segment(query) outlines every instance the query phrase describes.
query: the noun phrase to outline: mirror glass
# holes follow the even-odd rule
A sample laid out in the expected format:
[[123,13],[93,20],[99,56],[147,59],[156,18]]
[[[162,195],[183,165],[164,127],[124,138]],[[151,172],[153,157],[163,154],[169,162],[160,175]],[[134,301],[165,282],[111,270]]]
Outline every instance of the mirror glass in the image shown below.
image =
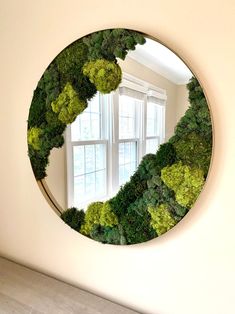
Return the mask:
[[212,146],[212,131],[210,114],[202,87],[186,65],[170,50],[155,40],[141,33],[125,29],[111,29],[92,33],[76,41],[62,51],[51,63],[43,74],[35,90],[29,112],[28,123],[28,153],[35,177],[46,190],[63,221],[76,231],[98,242],[120,245],[145,242],[166,233],[180,221],[193,206],[203,187],[209,170]]

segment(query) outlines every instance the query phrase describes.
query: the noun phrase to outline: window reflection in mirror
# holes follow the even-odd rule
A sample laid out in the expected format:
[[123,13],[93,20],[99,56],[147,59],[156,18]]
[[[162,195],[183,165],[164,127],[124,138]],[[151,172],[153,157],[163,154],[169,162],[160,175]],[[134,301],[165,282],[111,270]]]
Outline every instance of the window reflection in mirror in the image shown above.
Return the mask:
[[[155,153],[159,146],[173,135],[175,126],[188,107],[188,93],[186,85],[192,76],[191,72],[179,58],[167,48],[154,40],[147,38],[147,43],[142,46],[138,44],[134,52],[129,52],[125,60],[120,62],[123,73],[123,78],[122,82],[117,90],[108,95],[97,93],[88,104],[87,108],[65,131],[66,146],[58,151],[53,151],[50,157],[50,163],[48,167],[46,181],[53,195],[59,202],[62,208],[73,207],[86,208],[87,204],[95,200],[103,201],[111,197],[118,191],[119,187],[127,182],[136,169],[144,154]],[[60,168],[60,175],[57,173]]]

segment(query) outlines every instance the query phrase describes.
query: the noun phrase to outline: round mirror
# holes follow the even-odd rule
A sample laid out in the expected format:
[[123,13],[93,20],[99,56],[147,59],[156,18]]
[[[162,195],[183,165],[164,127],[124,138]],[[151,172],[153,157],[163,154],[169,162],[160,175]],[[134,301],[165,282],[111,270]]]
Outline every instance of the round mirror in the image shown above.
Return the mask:
[[28,123],[28,153],[36,180],[40,182],[62,219],[73,229],[90,238],[103,243],[116,244],[134,244],[144,242],[164,234],[177,224],[193,206],[203,188],[209,169],[212,147],[212,130],[210,114],[203,90],[198,81],[184,63],[171,51],[161,44],[145,35],[135,31],[124,29],[109,29],[90,34],[76,41],[62,51],[51,63],[43,74],[35,90],[29,112]]

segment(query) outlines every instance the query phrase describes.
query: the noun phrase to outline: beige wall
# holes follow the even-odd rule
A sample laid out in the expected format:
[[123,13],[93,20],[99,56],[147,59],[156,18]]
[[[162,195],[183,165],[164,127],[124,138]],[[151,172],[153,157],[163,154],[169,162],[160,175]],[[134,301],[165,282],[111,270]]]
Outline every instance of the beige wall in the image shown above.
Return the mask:
[[176,107],[175,118],[177,123],[180,119],[182,117],[189,106],[188,97],[188,91],[186,87],[186,85],[178,85],[176,91]]
[[[1,0],[0,21],[1,35],[0,65],[1,103],[0,107],[1,147],[1,208],[0,231],[0,254],[51,275],[146,313],[161,314],[226,314],[235,312],[234,272],[235,258],[234,244],[235,240],[234,181],[235,132],[234,119],[235,111],[233,89],[234,82],[235,54],[235,3],[231,0],[220,1],[210,0],[187,1],[153,0],[140,1],[125,0],[115,1],[53,0],[49,1]],[[33,91],[41,75],[47,66],[58,52],[74,40],[92,31],[109,27],[125,27],[142,31],[158,38],[172,48],[185,60],[189,63],[191,68],[198,76],[205,90],[211,106],[214,126],[214,143],[213,160],[207,183],[200,197],[192,210],[178,225],[165,235],[146,243],[130,246],[119,246],[103,245],[82,236],[65,225],[52,210],[42,195],[35,181],[27,154],[26,136],[27,132],[26,122]]]

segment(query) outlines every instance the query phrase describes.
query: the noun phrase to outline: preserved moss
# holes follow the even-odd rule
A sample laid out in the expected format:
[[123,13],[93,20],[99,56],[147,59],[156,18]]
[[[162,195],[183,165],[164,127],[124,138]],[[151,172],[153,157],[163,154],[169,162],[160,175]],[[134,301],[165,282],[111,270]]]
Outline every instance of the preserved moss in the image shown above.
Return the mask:
[[114,62],[103,59],[97,59],[99,60],[91,61],[87,62],[83,67],[83,75],[88,76],[90,81],[95,85],[97,90],[103,94],[107,94],[117,89],[117,88],[121,82],[122,78],[122,72],[120,66]]
[[149,205],[148,210],[151,216],[151,220],[150,224],[157,234],[159,236],[165,233],[175,226],[177,222],[171,214],[168,209],[168,205],[166,204],[161,204],[161,205],[157,207],[150,206]]

